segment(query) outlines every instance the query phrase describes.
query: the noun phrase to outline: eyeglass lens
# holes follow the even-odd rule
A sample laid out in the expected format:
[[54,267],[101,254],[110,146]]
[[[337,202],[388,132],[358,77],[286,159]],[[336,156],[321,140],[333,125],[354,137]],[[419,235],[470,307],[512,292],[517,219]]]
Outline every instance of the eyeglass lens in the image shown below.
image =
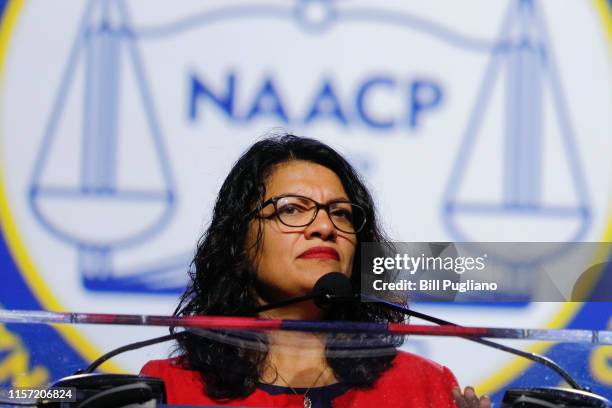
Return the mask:
[[[314,220],[317,207],[317,203],[309,198],[296,196],[288,196],[280,198],[276,202],[276,208],[278,216],[281,222],[289,226],[299,227],[308,225]],[[339,202],[335,203],[330,203],[328,212],[329,217],[336,228],[344,232],[354,233],[356,228],[360,229],[363,223],[364,214],[363,209],[350,203],[344,202]]]

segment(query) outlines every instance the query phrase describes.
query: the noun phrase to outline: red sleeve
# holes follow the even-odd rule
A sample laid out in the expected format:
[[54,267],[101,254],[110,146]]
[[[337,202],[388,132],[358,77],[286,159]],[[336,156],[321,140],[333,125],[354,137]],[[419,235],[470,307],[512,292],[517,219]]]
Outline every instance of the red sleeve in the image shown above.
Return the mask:
[[139,375],[143,376],[147,376],[161,378],[161,368],[159,362],[154,360],[155,361],[150,361],[145,364],[140,371]]
[[351,390],[344,395],[336,399],[334,406],[351,408],[360,407],[383,406],[413,408],[455,408],[456,406],[452,397],[452,389],[458,384],[453,374],[448,368],[427,359],[405,352],[399,352],[394,361],[393,366],[382,375],[371,389]]
[[444,376],[446,377],[446,381],[448,385],[449,385],[451,390],[455,387],[458,387],[458,382],[455,377],[453,373],[445,366],[443,366]]
[[412,390],[413,399],[412,406],[435,407],[447,407],[452,408],[456,407],[452,395],[452,389],[458,386],[458,382],[450,369],[446,367],[425,358],[408,353],[399,352],[394,365],[393,371],[396,376],[401,376],[401,381]]
[[194,405],[203,404],[214,405],[214,403],[204,395],[203,391],[204,387],[198,372],[186,369],[181,362],[181,357],[176,357],[164,360],[153,360],[146,363],[140,371],[140,375],[149,376],[159,378],[164,382],[166,391],[167,401],[170,404],[179,404]]

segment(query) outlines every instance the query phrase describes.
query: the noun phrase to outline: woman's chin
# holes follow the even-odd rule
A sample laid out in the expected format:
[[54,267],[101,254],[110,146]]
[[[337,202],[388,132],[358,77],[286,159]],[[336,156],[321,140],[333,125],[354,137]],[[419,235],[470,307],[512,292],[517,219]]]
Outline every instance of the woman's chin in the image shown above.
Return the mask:
[[302,287],[305,291],[305,295],[311,292],[314,286],[317,282],[320,279],[324,276],[332,272],[338,272],[333,269],[315,269],[308,272],[302,276]]
[[334,272],[340,272],[344,273],[343,268],[341,264],[337,259],[325,258],[315,258],[311,259],[308,259],[300,265],[300,269],[304,271],[308,274],[318,274],[319,277],[327,273]]

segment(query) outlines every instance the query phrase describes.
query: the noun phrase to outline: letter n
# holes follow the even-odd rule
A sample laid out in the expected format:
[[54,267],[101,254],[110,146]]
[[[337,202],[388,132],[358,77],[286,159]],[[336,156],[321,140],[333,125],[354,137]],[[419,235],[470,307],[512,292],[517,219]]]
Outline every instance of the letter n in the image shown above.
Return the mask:
[[204,83],[200,81],[196,75],[192,74],[190,77],[189,85],[190,89],[189,100],[189,120],[194,121],[199,117],[199,112],[198,108],[200,104],[200,100],[209,100],[229,117],[233,118],[234,102],[235,78],[235,73],[229,73],[226,78],[226,85],[224,94],[217,94],[210,90]]

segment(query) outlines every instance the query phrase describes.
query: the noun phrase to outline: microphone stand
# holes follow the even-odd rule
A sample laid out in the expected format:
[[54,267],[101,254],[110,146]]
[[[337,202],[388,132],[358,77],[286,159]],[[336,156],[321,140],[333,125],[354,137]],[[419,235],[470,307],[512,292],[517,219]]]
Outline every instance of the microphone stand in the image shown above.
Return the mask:
[[[559,375],[574,389],[582,391],[590,391],[576,382],[570,374],[552,360],[544,356],[535,353],[525,352],[521,350],[478,337],[463,337],[459,337],[503,351],[525,358],[543,365],[553,370]],[[394,303],[385,301],[378,298],[361,294],[362,298],[366,297],[367,301],[371,301],[381,305],[389,309],[414,317],[440,325],[460,326],[460,325],[425,314]]]
[[[537,387],[508,389],[505,393],[502,402],[501,408],[512,408],[516,407],[529,408],[564,407],[599,407],[603,408],[612,407],[610,401],[589,391],[588,387],[583,387],[574,380],[571,375],[550,358],[534,353],[530,353],[478,337],[459,337],[522,357],[543,365],[553,370],[565,380],[573,389],[567,389],[556,387]],[[378,304],[392,310],[440,325],[460,326],[454,323],[412,310],[406,307],[371,296],[362,294],[361,298]],[[360,294],[354,294],[351,298],[354,302]]]

